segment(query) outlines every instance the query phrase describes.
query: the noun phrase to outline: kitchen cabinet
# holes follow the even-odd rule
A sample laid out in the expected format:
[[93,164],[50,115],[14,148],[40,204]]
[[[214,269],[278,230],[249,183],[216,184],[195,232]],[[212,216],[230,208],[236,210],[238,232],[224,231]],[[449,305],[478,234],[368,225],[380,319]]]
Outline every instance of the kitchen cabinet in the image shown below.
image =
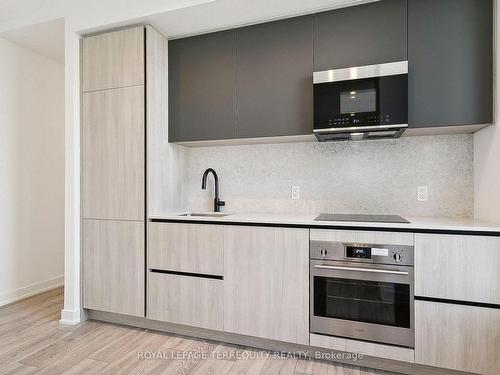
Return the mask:
[[144,85],[144,27],[140,26],[134,28],[96,35],[84,38],[82,44],[82,90],[83,92],[138,85]]
[[145,275],[144,246],[144,223],[131,221],[91,220],[84,220],[82,226],[83,290],[83,308],[136,316],[144,316],[144,281]]
[[415,296],[484,303],[500,304],[500,275],[499,271],[500,261],[500,237],[489,237],[462,235],[449,235],[416,233],[415,238]]
[[427,127],[474,124],[487,124],[492,122],[493,65],[493,6],[491,0],[408,0],[408,49],[409,71],[409,127]]
[[383,0],[378,2],[362,5],[337,9],[331,11],[314,14],[314,71],[318,71],[407,60],[407,0]]
[[144,86],[133,86],[114,89],[82,93],[82,123],[83,173],[82,177],[83,189],[83,218],[112,219],[143,220],[145,210],[144,206],[145,152]]
[[169,48],[169,80],[170,142],[185,142],[231,140],[238,144],[238,139],[280,136],[301,136],[312,134],[312,72],[408,60],[408,121],[410,128],[416,128],[414,134],[426,134],[420,128],[471,125],[475,127],[434,130],[442,133],[476,129],[482,125],[491,123],[493,115],[493,2],[489,0],[383,0],[361,5],[352,6],[314,14],[171,41]]
[[83,308],[136,316],[144,316],[145,310],[145,181],[145,133],[144,44],[145,27],[137,27],[84,38],[82,42],[82,95],[81,99],[82,155],[82,258]]
[[[82,44],[82,92],[81,96],[82,172],[81,184],[82,200],[82,258],[83,306],[87,309],[144,317],[145,311],[145,261],[146,225],[145,220],[146,202],[159,204],[158,191],[165,191],[165,168],[160,169],[155,162],[147,163],[150,171],[146,171],[146,141],[149,155],[153,158],[164,153],[163,143],[149,141],[146,132],[151,137],[166,133],[167,120],[164,100],[167,92],[167,39],[151,26],[141,26],[83,38]],[[156,190],[151,194],[156,200],[146,198],[146,173],[155,183]],[[147,73],[148,81],[143,80]]]
[[415,301],[415,363],[474,373],[489,374],[498,374],[500,370],[500,358],[498,354],[500,331],[500,309],[488,308],[421,301]]
[[223,327],[223,280],[189,276],[166,274],[155,272],[149,272],[148,305],[148,318],[150,319],[191,326],[222,331]]
[[500,361],[497,354],[500,334],[500,309],[493,307],[500,304],[500,276],[497,271],[500,264],[500,238],[483,236],[432,234],[416,233],[415,238],[415,357],[417,363],[469,372],[494,374],[500,372]]
[[223,231],[222,226],[207,224],[159,223],[149,223],[148,260],[148,267],[152,269],[192,273],[223,276]]
[[237,29],[237,125],[236,137],[243,138],[312,134],[312,85],[313,47],[311,35],[312,29],[312,16],[304,16]]
[[172,142],[223,139],[235,138],[236,78],[236,30],[232,30],[176,40],[169,41],[169,137]]
[[299,229],[263,227],[224,226],[224,331],[263,338],[309,345],[309,229]]

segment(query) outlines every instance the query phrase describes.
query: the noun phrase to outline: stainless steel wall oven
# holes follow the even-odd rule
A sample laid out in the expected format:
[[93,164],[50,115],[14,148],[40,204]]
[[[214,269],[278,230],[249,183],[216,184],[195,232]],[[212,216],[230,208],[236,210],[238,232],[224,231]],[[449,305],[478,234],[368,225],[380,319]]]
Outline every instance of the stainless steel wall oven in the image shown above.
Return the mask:
[[333,242],[311,241],[310,248],[310,317],[310,332],[409,347],[414,347],[414,318],[413,313],[414,295],[413,246]]

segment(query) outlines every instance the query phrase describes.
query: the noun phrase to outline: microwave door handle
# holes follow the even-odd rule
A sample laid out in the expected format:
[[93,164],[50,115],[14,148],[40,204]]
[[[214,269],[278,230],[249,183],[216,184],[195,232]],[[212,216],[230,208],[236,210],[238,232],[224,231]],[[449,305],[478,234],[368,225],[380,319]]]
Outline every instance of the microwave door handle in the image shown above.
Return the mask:
[[340,270],[353,271],[357,271],[375,273],[389,274],[404,275],[408,275],[408,272],[404,271],[396,271],[392,270],[376,269],[360,268],[350,267],[332,266],[322,265],[314,265],[315,268],[324,269]]

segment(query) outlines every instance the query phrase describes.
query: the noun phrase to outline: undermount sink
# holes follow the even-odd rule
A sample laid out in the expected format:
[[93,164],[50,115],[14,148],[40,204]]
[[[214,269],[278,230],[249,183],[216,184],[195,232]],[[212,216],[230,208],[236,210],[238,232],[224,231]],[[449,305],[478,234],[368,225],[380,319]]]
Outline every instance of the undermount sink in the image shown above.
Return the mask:
[[184,213],[179,215],[179,216],[183,216],[202,217],[224,217],[230,215],[229,213],[213,212],[205,212],[201,213]]

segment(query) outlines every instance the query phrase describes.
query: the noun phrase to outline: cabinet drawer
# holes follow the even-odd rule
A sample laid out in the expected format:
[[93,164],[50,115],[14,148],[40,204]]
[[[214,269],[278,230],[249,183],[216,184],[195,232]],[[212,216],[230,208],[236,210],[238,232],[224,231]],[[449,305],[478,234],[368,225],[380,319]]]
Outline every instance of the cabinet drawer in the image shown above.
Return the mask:
[[214,275],[223,275],[223,232],[221,226],[213,225],[174,223],[149,223],[149,260],[148,264],[150,269],[156,269],[181,272],[196,273]]
[[482,374],[500,374],[500,358],[498,354],[500,331],[500,309],[496,309],[422,301],[415,301],[415,359],[416,363]]
[[383,231],[366,231],[344,230],[335,230],[311,229],[310,234],[310,239],[313,241],[327,241],[350,242],[370,243],[394,245],[403,245],[414,246],[414,237],[413,233],[381,232]]
[[491,237],[427,234],[415,234],[415,295],[419,296],[487,303],[500,304],[500,274],[498,270],[500,266],[500,238]]
[[209,329],[219,330],[223,330],[223,281],[218,279],[214,279],[184,276],[150,272],[148,282],[148,318],[161,321],[192,326]]

